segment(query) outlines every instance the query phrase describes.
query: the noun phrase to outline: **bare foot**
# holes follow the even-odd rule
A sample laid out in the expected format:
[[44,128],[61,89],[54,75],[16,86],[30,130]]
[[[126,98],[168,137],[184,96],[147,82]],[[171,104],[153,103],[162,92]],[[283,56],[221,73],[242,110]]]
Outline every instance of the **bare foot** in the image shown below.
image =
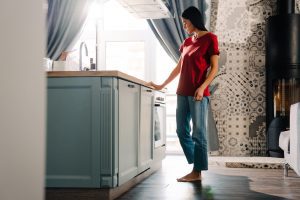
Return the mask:
[[201,172],[193,171],[192,172],[182,177],[177,179],[178,182],[190,182],[197,181],[201,181]]

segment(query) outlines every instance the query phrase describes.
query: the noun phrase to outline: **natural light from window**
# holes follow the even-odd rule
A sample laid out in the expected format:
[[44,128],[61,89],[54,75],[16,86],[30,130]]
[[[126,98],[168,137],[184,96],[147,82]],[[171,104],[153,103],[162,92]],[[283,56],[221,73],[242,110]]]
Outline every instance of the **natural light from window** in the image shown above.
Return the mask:
[[111,69],[112,70],[118,70],[136,77],[143,78],[145,73],[145,68],[140,66],[145,66],[144,61],[145,63],[145,52],[144,50],[145,46],[144,42],[120,42],[114,41],[116,42],[106,42],[106,64],[107,68]]
[[106,3],[105,2],[104,13],[104,30],[143,30],[148,29],[148,26],[146,20],[136,18],[123,8],[119,3],[114,0],[111,0]]

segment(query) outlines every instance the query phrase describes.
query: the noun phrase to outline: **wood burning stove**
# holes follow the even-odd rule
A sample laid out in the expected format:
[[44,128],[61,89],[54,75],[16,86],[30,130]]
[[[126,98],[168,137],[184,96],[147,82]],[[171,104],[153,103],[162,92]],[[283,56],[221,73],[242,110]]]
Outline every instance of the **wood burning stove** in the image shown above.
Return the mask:
[[300,101],[300,15],[295,13],[295,0],[277,0],[277,8],[278,14],[268,18],[266,26],[266,107],[267,137],[267,147],[269,156],[283,157],[283,151],[279,148],[278,141],[280,132],[289,128],[288,125],[289,113],[290,105]]

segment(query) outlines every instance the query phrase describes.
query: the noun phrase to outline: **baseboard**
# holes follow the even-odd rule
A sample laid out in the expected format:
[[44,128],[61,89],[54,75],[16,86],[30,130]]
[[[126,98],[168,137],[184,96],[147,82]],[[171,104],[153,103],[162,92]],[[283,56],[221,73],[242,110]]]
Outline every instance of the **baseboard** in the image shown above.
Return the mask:
[[161,162],[157,162],[157,163],[153,165],[147,170],[133,178],[129,181],[118,187],[112,188],[102,188],[104,189],[96,188],[46,188],[46,200],[112,200],[117,198],[142,181],[161,168],[162,164]]

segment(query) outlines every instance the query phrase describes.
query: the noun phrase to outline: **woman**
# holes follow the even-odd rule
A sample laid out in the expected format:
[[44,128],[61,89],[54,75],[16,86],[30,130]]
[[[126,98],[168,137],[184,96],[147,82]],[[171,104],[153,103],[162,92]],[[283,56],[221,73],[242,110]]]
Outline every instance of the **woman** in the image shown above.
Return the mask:
[[[218,56],[219,54],[217,36],[207,30],[204,25],[202,14],[196,7],[188,7],[182,14],[182,22],[185,30],[190,36],[183,43],[180,48],[181,56],[177,65],[170,74],[168,78],[160,85],[155,84],[151,81],[150,83],[155,89],[160,90],[173,80],[176,76],[180,74],[179,84],[177,90],[177,108],[176,112],[177,134],[187,160],[189,164],[194,163],[193,170],[188,174],[176,180],[180,182],[188,182],[201,180],[201,170],[208,170],[207,138],[206,140],[206,122],[207,110],[209,101],[208,97],[210,94],[208,87],[211,82],[217,73],[218,69]],[[191,130],[190,123],[191,118],[192,120],[193,127],[192,136],[190,133]],[[209,73],[207,74],[209,67],[210,67]]]

